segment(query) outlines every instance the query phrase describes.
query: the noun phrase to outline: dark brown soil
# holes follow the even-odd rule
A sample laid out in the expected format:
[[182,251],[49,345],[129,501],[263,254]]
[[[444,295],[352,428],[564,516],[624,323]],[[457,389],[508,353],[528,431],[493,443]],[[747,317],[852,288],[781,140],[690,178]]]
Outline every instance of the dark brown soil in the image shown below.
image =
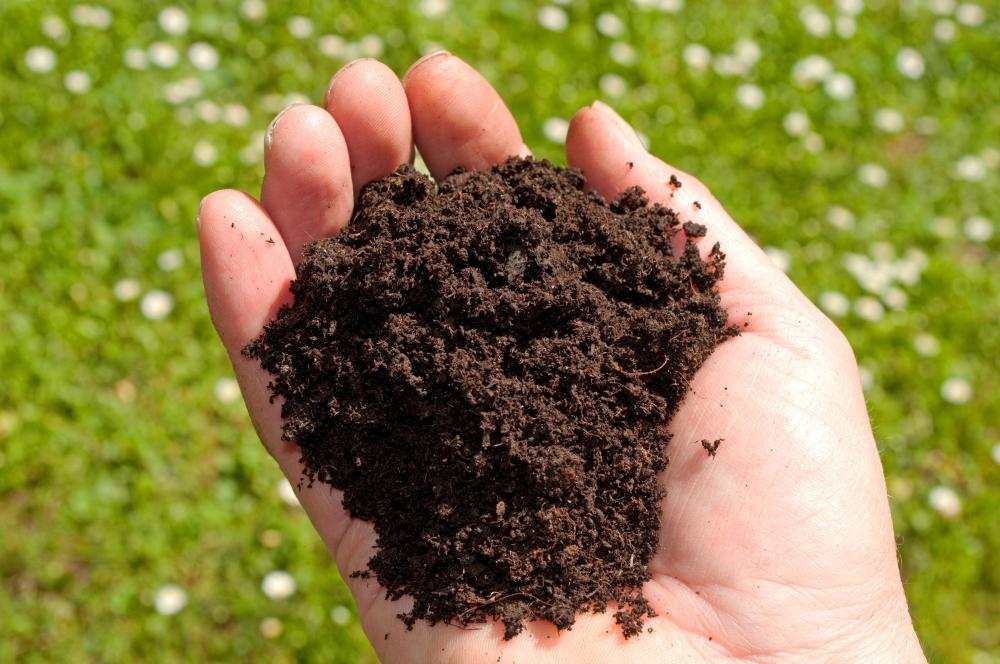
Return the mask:
[[[488,172],[457,172],[442,182],[438,193],[432,181],[407,166],[365,188],[351,224],[340,235],[308,246],[292,287],[294,299],[245,351],[273,375],[272,392],[283,399],[284,435],[300,444],[308,482],[323,481],[344,491],[344,504],[354,517],[373,522],[379,543],[367,567],[393,598],[412,596],[414,608],[400,618],[410,626],[419,619],[465,625],[493,617],[505,623],[505,638],[514,637],[529,620],[543,619],[569,629],[580,611],[604,612],[609,602],[617,603],[616,617],[625,636],[638,635],[645,617],[655,615],[640,591],[658,542],[661,489],[656,476],[667,464],[667,423],[683,399],[693,374],[718,344],[734,333],[714,291],[725,258],[717,245],[704,262],[691,238],[705,234],[699,224],[680,224],[673,211],[649,203],[636,188],[611,203],[582,191],[584,179],[579,171],[557,169],[547,162],[513,158]],[[689,239],[671,243],[679,232]]]

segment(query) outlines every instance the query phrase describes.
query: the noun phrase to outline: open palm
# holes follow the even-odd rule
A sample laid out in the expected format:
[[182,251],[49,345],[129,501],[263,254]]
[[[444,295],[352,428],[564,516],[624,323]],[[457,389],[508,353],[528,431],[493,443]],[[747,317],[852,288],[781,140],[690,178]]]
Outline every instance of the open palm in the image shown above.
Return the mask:
[[[647,622],[653,631],[625,641],[609,614],[580,615],[571,631],[557,632],[549,623],[533,623],[519,637],[505,643],[500,624],[467,629],[418,623],[410,633],[395,616],[409,607],[406,599],[388,603],[375,579],[350,579],[364,629],[386,662],[611,662],[735,660],[762,661],[923,661],[902,591],[882,469],[869,424],[852,351],[840,332],[816,309],[739,228],[700,182],[647,153],[628,124],[599,102],[575,115],[567,139],[568,162],[583,170],[589,185],[608,198],[633,185],[643,186],[649,197],[708,227],[705,249],[718,240],[727,254],[726,276],[720,284],[722,303],[744,334],[721,345],[695,376],[688,397],[673,420],[670,463],[662,478],[666,491],[659,551],[650,564],[653,577],[643,589],[659,616]],[[490,85],[461,59],[441,51],[414,64],[401,84],[391,70],[372,59],[350,63],[333,78],[323,108],[305,105],[287,108],[268,128],[262,201],[229,189],[206,196],[198,213],[204,281],[211,314],[232,361],[257,432],[294,486],[302,471],[296,446],[281,440],[280,406],[269,403],[268,374],[239,352],[289,298],[288,287],[305,243],[334,234],[348,222],[358,189],[411,158],[415,144],[438,180],[459,166],[482,170],[512,154],[529,155],[510,112]],[[376,540],[373,527],[344,513],[340,492],[320,484],[300,489],[300,500],[343,573],[364,568]],[[724,438],[716,458],[709,458],[697,440]]]

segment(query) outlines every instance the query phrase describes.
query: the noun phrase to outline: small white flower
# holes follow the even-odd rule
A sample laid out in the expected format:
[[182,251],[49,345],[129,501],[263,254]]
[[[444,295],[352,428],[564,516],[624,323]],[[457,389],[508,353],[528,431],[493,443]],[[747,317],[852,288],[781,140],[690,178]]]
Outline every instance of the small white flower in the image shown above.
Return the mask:
[[712,62],[713,68],[719,75],[727,77],[743,75],[747,73],[748,69],[740,60],[733,55],[727,54],[720,54],[715,57]]
[[248,19],[254,21],[259,20],[265,17],[267,12],[267,6],[263,0],[245,0],[241,5],[240,10],[243,16]]
[[869,322],[877,322],[883,318],[885,311],[881,302],[875,298],[870,296],[862,296],[855,301],[854,308],[856,314],[861,318]]
[[864,10],[864,4],[863,0],[837,0],[836,5],[839,11],[843,14],[850,16],[857,16]]
[[209,123],[218,122],[222,115],[222,110],[216,103],[210,100],[200,100],[195,106],[195,113],[198,118],[204,122]]
[[267,597],[273,600],[282,600],[292,596],[296,590],[296,581],[289,573],[279,570],[268,573],[263,579],[261,585],[262,590]]
[[224,404],[229,404],[238,400],[241,394],[238,382],[233,378],[229,377],[225,377],[217,380],[214,386],[214,394],[218,401]]
[[854,95],[855,89],[855,85],[854,81],[848,74],[840,72],[833,72],[826,80],[824,84],[824,90],[832,99],[843,100],[848,99]]
[[822,136],[815,132],[811,132],[803,137],[803,145],[810,153],[815,154],[819,153],[826,146]]
[[542,27],[551,31],[559,32],[564,31],[568,24],[568,15],[562,8],[550,5],[546,5],[539,9],[537,15],[537,21]]
[[940,349],[940,345],[937,339],[932,335],[925,332],[921,332],[914,337],[914,348],[918,354],[924,357],[932,357],[937,355]]
[[849,312],[850,306],[849,298],[842,293],[835,291],[825,291],[819,295],[819,305],[827,314],[833,317],[843,317]]
[[762,53],[759,45],[753,40],[745,37],[741,37],[734,43],[733,50],[733,54],[736,59],[747,68],[753,67],[760,59]]
[[267,617],[262,620],[259,626],[260,632],[265,638],[274,639],[280,636],[283,631],[283,624],[280,619],[273,617]]
[[960,515],[962,510],[962,505],[961,500],[957,493],[951,488],[944,486],[937,486],[931,490],[928,496],[928,502],[932,508],[946,518],[954,518]]
[[216,162],[218,157],[218,152],[215,146],[211,143],[205,140],[200,140],[195,143],[192,152],[192,158],[197,165],[204,167],[210,166]]
[[74,94],[83,94],[89,91],[91,87],[91,80],[90,75],[83,71],[75,70],[67,73],[64,78],[64,84],[67,90]]
[[875,113],[873,117],[873,122],[878,129],[886,133],[898,133],[904,128],[905,124],[903,116],[898,110],[890,108],[880,108]]
[[184,264],[184,253],[179,249],[168,249],[156,257],[156,264],[165,272],[172,272]]
[[188,77],[168,84],[164,86],[163,95],[165,100],[174,105],[179,105],[196,98],[202,94],[203,90],[203,85],[200,79]]
[[598,15],[596,22],[596,28],[602,35],[613,38],[620,37],[625,31],[625,25],[621,18],[614,14],[609,12],[604,12]]
[[783,123],[784,130],[791,136],[803,136],[810,130],[810,120],[807,114],[802,111],[791,111],[784,116]]
[[135,70],[143,70],[147,68],[149,60],[145,51],[137,48],[127,48],[123,55],[123,60],[126,66]]
[[986,20],[986,14],[982,7],[973,3],[963,3],[958,6],[955,14],[956,18],[960,24],[967,26],[973,27],[981,25]]
[[297,15],[289,18],[287,24],[287,29],[292,36],[298,39],[306,39],[312,36],[314,27],[312,20],[307,17]]
[[214,70],[219,65],[219,55],[215,48],[209,44],[204,42],[195,42],[190,47],[188,51],[188,57],[193,66],[198,69],[204,71]]
[[857,26],[855,19],[850,16],[838,16],[835,20],[835,30],[838,36],[844,39],[848,39],[854,36],[856,32]]
[[428,18],[437,18],[445,14],[448,10],[450,6],[449,0],[421,0],[419,7],[419,12]]
[[49,38],[57,41],[61,41],[68,37],[68,32],[66,24],[60,17],[53,15],[46,15],[41,22],[41,28],[43,33]]
[[384,48],[384,41],[377,35],[373,34],[369,34],[364,36],[359,40],[358,45],[359,50],[362,56],[376,58],[382,55]]
[[758,86],[750,83],[746,83],[737,87],[736,92],[736,97],[739,104],[745,108],[752,110],[756,110],[762,107],[765,101],[765,92]]
[[934,37],[938,42],[947,43],[951,42],[957,37],[957,27],[954,22],[948,19],[940,19],[934,24],[933,33]]
[[895,286],[891,286],[885,290],[882,299],[886,306],[893,310],[899,311],[904,309],[908,302],[908,296],[903,290]]
[[864,366],[859,366],[859,374],[862,387],[865,392],[871,389],[875,386],[875,378],[873,372],[868,368]]
[[828,209],[827,214],[827,219],[830,224],[839,229],[846,230],[853,228],[855,221],[855,214],[843,206],[835,205]]
[[707,68],[711,62],[711,53],[708,48],[701,44],[697,43],[690,43],[683,49],[682,56],[686,64],[692,69],[699,70],[703,70]]
[[920,52],[910,47],[903,47],[897,54],[895,61],[896,66],[900,73],[906,77],[912,79],[918,79],[922,77],[925,71],[925,63],[923,57]]
[[564,144],[568,132],[569,124],[565,119],[556,117],[549,117],[543,124],[543,134],[551,141],[560,144]]
[[950,15],[955,9],[955,0],[928,0],[928,7],[931,13],[941,16]]
[[636,49],[629,44],[622,42],[613,42],[609,48],[610,57],[619,64],[626,67],[635,64],[637,57]]
[[290,482],[284,477],[277,485],[277,492],[280,499],[287,505],[293,507],[298,507],[301,505],[298,497]]
[[627,82],[620,75],[612,73],[608,73],[601,76],[599,80],[599,86],[603,93],[611,97],[616,98],[622,96],[627,90]]
[[1000,465],[1000,443],[993,444],[991,456],[994,462]]
[[660,11],[666,13],[678,13],[684,6],[684,0],[654,0],[655,7]]
[[342,605],[336,605],[331,610],[330,615],[332,620],[335,624],[343,626],[349,624],[352,618],[351,610],[347,607]]
[[992,221],[982,216],[976,215],[966,219],[963,225],[963,229],[967,238],[972,241],[978,243],[984,243],[990,240],[994,233],[994,227]]
[[154,598],[154,606],[157,612],[165,616],[175,615],[185,608],[187,604],[187,595],[183,588],[175,584],[167,584],[160,587],[157,591]]
[[151,290],[144,295],[140,302],[140,309],[144,316],[151,320],[161,320],[170,314],[174,306],[174,298],[167,292],[160,290]]
[[799,16],[807,31],[812,35],[818,37],[825,37],[829,35],[832,27],[830,18],[823,12],[813,5],[807,5],[801,9]]
[[250,111],[242,104],[226,104],[222,109],[222,121],[231,127],[245,127],[250,121]]
[[884,188],[888,183],[889,179],[889,175],[885,168],[880,165],[872,163],[866,163],[861,166],[858,171],[858,178],[866,185],[876,188]]
[[113,294],[117,300],[124,302],[135,300],[141,294],[141,286],[137,280],[131,278],[128,278],[117,281],[113,288]]
[[155,42],[149,45],[148,51],[149,59],[155,66],[162,68],[170,68],[176,66],[180,58],[178,51],[173,45],[165,42]]
[[957,161],[954,168],[956,177],[961,180],[978,182],[984,180],[987,174],[987,170],[986,165],[983,159],[977,155],[965,155]]
[[318,41],[318,50],[324,55],[331,58],[343,58],[345,53],[346,43],[344,39],[336,35],[322,35]]
[[185,34],[189,30],[190,21],[186,12],[181,8],[174,6],[169,6],[160,11],[158,21],[162,29],[169,34],[177,36]]
[[774,265],[784,272],[788,272],[791,266],[791,258],[788,252],[778,248],[769,246],[764,248],[764,251],[771,260]]
[[43,46],[36,46],[28,49],[25,53],[24,60],[27,67],[32,71],[36,73],[46,73],[52,70],[55,66],[57,62],[57,58],[54,52],[50,48]]
[[833,67],[828,59],[820,55],[811,55],[800,60],[793,66],[792,73],[792,77],[798,85],[804,87],[812,83],[825,80],[833,73]]
[[941,387],[941,395],[944,400],[953,404],[964,404],[971,400],[973,393],[973,389],[969,381],[961,377],[953,377],[946,380]]
[[105,7],[80,4],[82,5],[76,5],[71,9],[70,16],[71,20],[78,25],[86,27],[93,27],[99,29],[106,29],[111,25],[112,19],[111,12]]

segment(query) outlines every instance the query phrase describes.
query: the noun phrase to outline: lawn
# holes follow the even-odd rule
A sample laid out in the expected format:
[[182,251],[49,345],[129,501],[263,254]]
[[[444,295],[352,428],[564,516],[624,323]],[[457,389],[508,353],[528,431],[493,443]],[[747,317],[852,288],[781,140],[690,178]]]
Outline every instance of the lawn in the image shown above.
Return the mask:
[[201,195],[224,186],[259,193],[263,131],[272,115],[294,100],[320,101],[331,73],[355,56],[378,56],[401,74],[414,58],[442,44],[479,68],[509,102],[535,152],[561,163],[565,123],[580,106],[603,98],[636,125],[655,153],[702,178],[788,274],[845,330],[856,351],[887,476],[906,587],[918,633],[932,662],[1000,662],[1000,325],[1000,9],[994,0],[841,0],[821,3],[652,0],[625,2],[324,2],[205,1],[174,5],[116,0],[99,5],[4,0],[0,13],[0,429],[0,661],[373,661],[348,594],[306,518],[257,440],[208,317],[201,286],[194,218]]

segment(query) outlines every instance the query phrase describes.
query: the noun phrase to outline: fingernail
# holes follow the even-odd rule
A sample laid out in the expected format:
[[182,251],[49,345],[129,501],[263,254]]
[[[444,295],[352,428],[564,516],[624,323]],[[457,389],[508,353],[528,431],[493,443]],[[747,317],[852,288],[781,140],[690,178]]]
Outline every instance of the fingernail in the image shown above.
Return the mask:
[[273,140],[274,132],[280,120],[288,111],[297,106],[302,106],[307,104],[296,103],[288,106],[278,113],[271,122],[266,130],[264,144],[265,152],[270,150]]
[[195,221],[196,229],[200,229],[200,221],[202,209],[204,205],[206,200],[208,199],[211,194],[210,194],[203,197],[200,202],[198,208]]
[[404,83],[412,72],[430,60],[436,59],[442,56],[448,56],[452,55],[448,50],[440,49],[429,53],[420,58],[409,67],[402,79]]
[[637,146],[645,151],[645,147],[635,131],[615,110],[608,105],[600,101],[594,101],[591,107],[613,123],[619,130],[625,139]]
[[345,65],[334,75],[329,84],[324,99],[324,106],[328,105],[333,91],[337,81],[341,78],[343,74],[360,62],[372,60],[372,58],[366,57],[362,57],[351,61]]

